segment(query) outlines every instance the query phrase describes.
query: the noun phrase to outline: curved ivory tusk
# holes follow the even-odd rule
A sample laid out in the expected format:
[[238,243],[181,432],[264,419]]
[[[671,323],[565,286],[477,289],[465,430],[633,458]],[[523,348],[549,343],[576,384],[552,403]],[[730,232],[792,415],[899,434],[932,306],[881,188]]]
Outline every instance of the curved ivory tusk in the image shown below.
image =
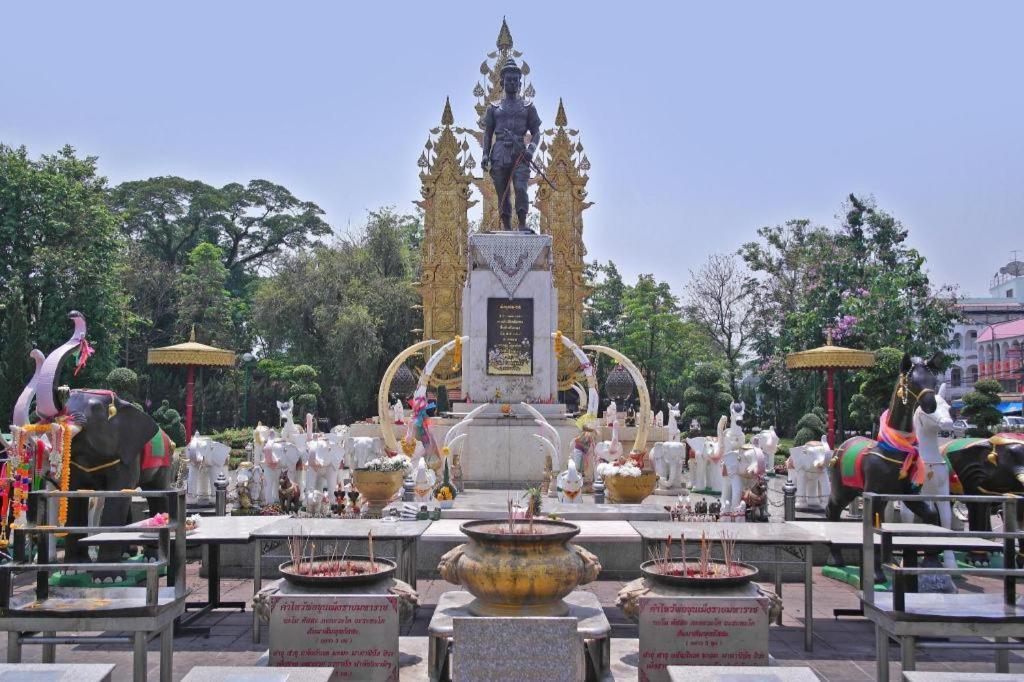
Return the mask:
[[1023,485],[1024,485],[1024,472],[1021,472],[1016,475],[1017,480]]
[[54,417],[58,414],[59,410],[55,403],[53,392],[54,383],[58,375],[60,364],[66,354],[75,349],[86,335],[86,320],[78,311],[73,311],[68,315],[74,324],[74,331],[70,339],[47,356],[43,363],[36,388],[37,392],[37,411],[40,416],[49,419]]
[[549,453],[552,459],[552,468],[555,474],[560,473],[560,461],[558,456],[558,452],[553,443],[546,437],[540,434],[531,434],[541,442]]
[[32,400],[36,397],[37,386],[45,356],[40,350],[34,348],[30,353],[30,357],[35,361],[35,368],[32,376],[20,395],[13,411],[13,417],[12,424],[19,426],[30,423],[30,411]]
[[467,429],[475,417],[488,407],[489,403],[483,403],[469,412],[460,422],[452,427],[446,434],[443,446],[450,448],[456,438],[464,434],[463,432]]
[[557,431],[536,408],[524,402],[519,403],[534,417],[534,421],[543,429],[547,431],[551,434],[551,441],[560,452],[561,450],[561,442],[560,437]]

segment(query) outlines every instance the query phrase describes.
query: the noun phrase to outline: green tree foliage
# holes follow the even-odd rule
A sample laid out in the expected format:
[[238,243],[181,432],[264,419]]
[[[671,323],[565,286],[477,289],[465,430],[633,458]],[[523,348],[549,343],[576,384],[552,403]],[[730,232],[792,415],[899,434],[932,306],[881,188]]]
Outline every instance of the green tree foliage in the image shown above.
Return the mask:
[[120,367],[113,370],[107,375],[105,383],[106,387],[113,391],[121,398],[130,402],[138,402],[139,376],[131,369]]
[[330,228],[322,218],[323,212],[315,203],[300,200],[284,187],[262,179],[251,180],[247,185],[233,182],[218,189],[198,181],[169,176],[122,183],[110,192],[110,205],[120,218],[124,232],[154,257],[166,263],[184,266],[190,252],[203,241],[221,247],[224,265],[231,273],[233,291],[260,268],[288,250],[308,246],[313,238],[330,234]]
[[858,371],[859,390],[849,401],[851,425],[860,430],[871,431],[876,429],[882,412],[887,409],[899,372],[903,351],[895,348],[885,347],[875,351],[875,366]]
[[312,413],[316,411],[317,400],[322,391],[321,387],[315,380],[318,375],[314,368],[305,364],[294,367],[290,374],[291,382],[288,393],[290,397],[294,402],[294,412],[298,415],[304,415],[308,412]]
[[995,428],[1002,420],[1002,415],[996,406],[1002,401],[998,393],[1002,390],[999,383],[994,380],[987,379],[977,381],[974,386],[974,390],[963,396],[965,406],[962,411],[963,417],[976,426],[969,431],[968,435],[976,437],[988,437],[994,432]]
[[34,365],[29,355],[31,347],[28,335],[28,325],[20,292],[14,291],[3,305],[0,315],[3,324],[4,340],[0,347],[0,418],[6,419],[12,414],[13,408],[22,390],[32,375]]
[[604,264],[595,261],[587,264],[584,275],[592,287],[585,309],[584,327],[591,331],[599,343],[616,346],[624,312],[623,303],[626,286],[614,263],[610,261]]
[[192,328],[198,328],[206,341],[213,345],[233,347],[241,340],[239,331],[242,315],[226,286],[229,274],[228,268],[222,263],[222,250],[216,246],[204,242],[195,247],[188,255],[187,263],[175,283],[177,294],[177,320],[176,331],[179,336],[186,336]]
[[[79,386],[99,383],[116,365],[123,328],[132,321],[120,281],[123,270],[123,247],[116,221],[105,205],[106,179],[98,175],[95,157],[78,158],[70,145],[53,154],[31,159],[24,147],[17,149],[0,144],[0,300],[11,306],[16,296],[27,321],[28,337],[45,352],[68,340],[73,327],[66,317],[71,309],[81,311],[89,322],[89,339],[97,352],[76,379],[68,372],[59,379]],[[24,386],[25,365],[12,366],[10,378]]]
[[820,440],[825,433],[827,427],[825,423],[825,419],[819,414],[812,411],[802,416],[797,425],[797,429],[793,444],[799,446],[813,440]]
[[154,419],[158,425],[172,440],[179,447],[183,447],[186,442],[185,430],[180,413],[171,407],[168,400],[164,399],[161,404],[153,414]]
[[415,217],[397,214],[392,208],[370,213],[364,230],[331,243],[302,250],[281,259],[273,275],[262,282],[254,300],[255,321],[270,357],[284,359],[294,358],[314,367],[327,391],[322,395],[331,418],[338,420],[361,418],[376,412],[376,389],[388,361],[413,341],[412,329],[420,324],[412,307],[420,302],[413,285],[414,268],[409,237],[416,234]]
[[759,240],[742,245],[740,254],[758,279],[756,302],[760,324],[753,347],[759,359],[764,394],[777,413],[776,424],[784,428],[815,399],[815,379],[784,372],[785,354],[821,345],[829,332],[836,343],[849,347],[872,350],[888,346],[925,357],[948,346],[948,333],[956,317],[951,289],[933,289],[924,268],[924,258],[907,244],[908,230],[893,216],[876,208],[872,202],[850,195],[842,223],[834,229],[812,225],[802,219],[758,230]]
[[721,416],[727,415],[732,398],[728,384],[720,367],[712,363],[704,363],[696,366],[693,370],[690,384],[683,393],[683,402],[681,420],[684,429],[688,429],[691,421],[695,419],[699,422],[701,431],[706,434],[713,433]]

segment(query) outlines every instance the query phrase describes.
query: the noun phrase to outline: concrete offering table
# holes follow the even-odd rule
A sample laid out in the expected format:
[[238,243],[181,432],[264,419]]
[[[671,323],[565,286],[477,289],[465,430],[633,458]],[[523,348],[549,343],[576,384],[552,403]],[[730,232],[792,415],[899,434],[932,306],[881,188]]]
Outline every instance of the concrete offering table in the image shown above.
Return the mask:
[[[251,537],[254,541],[254,561],[253,596],[262,590],[262,558],[273,546],[282,544],[290,537],[299,535],[310,540],[323,541],[365,541],[371,531],[375,541],[394,542],[397,577],[416,589],[416,542],[430,525],[431,521],[390,521],[379,519],[283,518],[252,532]],[[253,641],[258,643],[260,635],[258,615],[253,614]],[[289,556],[282,555],[282,561],[290,560]],[[376,553],[383,558],[383,553]]]
[[[329,682],[334,670],[333,668],[310,667],[238,667],[196,666],[180,682]],[[85,682],[80,679],[76,682]]]
[[[742,550],[746,545],[773,546],[775,553],[775,561],[758,561],[762,564],[770,563],[775,566],[775,590],[778,597],[782,598],[780,565],[799,564],[804,567],[804,644],[807,651],[812,651],[813,622],[812,573],[812,545],[827,543],[827,536],[796,526],[792,522],[772,523],[743,523],[655,522],[631,521],[631,525],[640,534],[642,541],[642,556],[647,557],[650,550],[659,551],[670,535],[676,541],[683,535],[687,544],[698,544],[704,532],[709,540],[717,542],[725,531],[735,539],[739,555],[735,559],[743,562]],[[796,561],[779,559],[780,550],[794,557]]]
[[671,682],[819,682],[819,678],[810,667],[742,666],[671,666],[667,668]]
[[[596,594],[576,589],[563,600],[569,605],[568,617],[575,617],[578,622],[578,632],[583,639],[587,657],[588,676],[591,672],[601,681],[610,671],[610,640],[611,626]],[[429,679],[433,682],[447,678],[449,650],[454,631],[453,618],[475,617],[467,608],[474,598],[468,591],[449,591],[442,594],[428,626],[429,642],[428,667]]]
[[[181,633],[192,623],[213,610],[221,608],[237,608],[244,612],[246,602],[225,602],[220,600],[220,550],[222,545],[248,545],[253,531],[281,520],[282,516],[211,516],[202,517],[196,530],[186,535],[186,546],[202,546],[205,550],[205,560],[208,567],[207,601],[186,603],[186,608],[200,609],[196,612],[180,619],[175,632]],[[116,533],[103,533],[91,535],[81,541],[85,544],[99,545],[113,543],[125,543],[141,545],[155,545],[158,539],[152,531],[134,534]],[[208,628],[194,628],[190,630],[205,630],[208,635]]]
[[0,682],[109,682],[115,666],[111,664],[40,664],[18,663],[16,664],[0,664]]

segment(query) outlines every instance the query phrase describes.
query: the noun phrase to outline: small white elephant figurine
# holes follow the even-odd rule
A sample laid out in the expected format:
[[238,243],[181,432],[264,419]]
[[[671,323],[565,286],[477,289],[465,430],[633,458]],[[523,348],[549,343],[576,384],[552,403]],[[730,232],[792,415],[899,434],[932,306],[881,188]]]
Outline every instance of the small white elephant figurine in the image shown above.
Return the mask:
[[778,449],[780,441],[779,437],[775,431],[774,426],[772,426],[751,437],[751,443],[762,450],[770,464],[774,464],[774,456]]
[[655,443],[650,451],[655,470],[658,474],[660,487],[669,490],[677,490],[683,488],[683,480],[682,471],[686,459],[687,447],[684,443],[671,441]]
[[583,488],[584,480],[577,470],[576,463],[570,458],[567,470],[559,474],[556,480],[556,491],[559,502],[568,503],[578,503],[583,500],[581,493]]
[[763,454],[756,448],[748,444],[743,444],[737,449],[725,452],[722,459],[722,467],[725,480],[721,497],[721,512],[727,513],[738,509],[743,497],[743,493],[752,487],[757,480],[762,466]]
[[195,433],[189,443],[186,450],[188,465],[187,496],[196,501],[213,501],[215,494],[213,483],[221,473],[227,476],[230,447],[225,444],[215,441],[208,437]]
[[264,490],[264,500],[268,503],[275,503],[279,498],[279,484],[282,471],[287,471],[289,478],[301,490],[301,482],[297,472],[299,463],[302,459],[303,451],[293,441],[283,438],[275,438],[265,445],[263,451],[264,457],[263,468]]
[[322,437],[308,442],[306,448],[306,487],[315,490],[327,489],[331,491],[336,490],[344,460],[344,441],[333,440],[327,437]]
[[796,488],[796,506],[802,508],[824,508],[830,495],[829,465],[832,455],[832,450],[828,445],[827,437],[823,436],[820,441],[810,441],[804,445],[791,448],[787,465]]
[[695,491],[705,490],[720,493],[723,486],[721,471],[720,457],[717,450],[717,438],[703,436],[686,438],[686,444],[696,452],[691,467],[692,486]]
[[383,456],[382,440],[380,438],[368,437],[355,437],[349,436],[346,440],[344,455],[346,465],[351,470],[359,469],[366,466],[372,460]]

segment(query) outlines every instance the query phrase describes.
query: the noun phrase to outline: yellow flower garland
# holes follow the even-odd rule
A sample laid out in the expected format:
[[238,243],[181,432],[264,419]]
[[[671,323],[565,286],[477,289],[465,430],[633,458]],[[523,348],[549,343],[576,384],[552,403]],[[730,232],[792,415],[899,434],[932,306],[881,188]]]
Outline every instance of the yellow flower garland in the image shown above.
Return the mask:
[[[60,444],[62,449],[62,457],[59,489],[64,492],[69,491],[70,480],[71,440],[72,442],[71,428],[68,423],[63,421],[58,423],[61,430]],[[30,424],[20,427],[17,451],[20,455],[25,447],[24,434],[29,433],[45,433],[52,430],[54,424]],[[60,497],[58,504],[58,526],[66,526],[68,510],[68,498]]]

